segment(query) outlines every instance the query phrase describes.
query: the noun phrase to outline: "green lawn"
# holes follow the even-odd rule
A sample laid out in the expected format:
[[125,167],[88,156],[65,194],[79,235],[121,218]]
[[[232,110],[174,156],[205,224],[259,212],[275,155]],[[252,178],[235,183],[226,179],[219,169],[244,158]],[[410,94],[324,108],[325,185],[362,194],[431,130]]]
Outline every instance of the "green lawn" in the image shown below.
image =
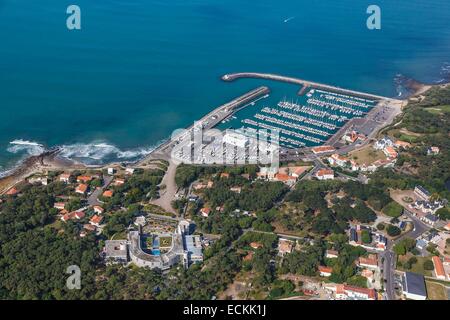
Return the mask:
[[427,108],[425,110],[431,113],[435,114],[450,113],[450,105],[442,105],[444,106],[440,106]]
[[403,207],[401,205],[394,201],[392,201],[383,208],[382,211],[385,214],[391,217],[397,218],[397,217],[401,216],[403,211]]
[[[416,257],[418,261],[412,265],[411,269],[407,270],[402,266],[398,266],[398,269],[404,271],[408,271],[424,275],[425,276],[432,276],[432,271],[428,270],[425,270],[423,266],[424,261],[429,260],[431,259],[427,257],[423,257],[417,256]],[[404,264],[404,263],[408,261],[409,258],[413,256],[410,252],[407,255],[401,256],[398,257],[398,261],[399,261]]]

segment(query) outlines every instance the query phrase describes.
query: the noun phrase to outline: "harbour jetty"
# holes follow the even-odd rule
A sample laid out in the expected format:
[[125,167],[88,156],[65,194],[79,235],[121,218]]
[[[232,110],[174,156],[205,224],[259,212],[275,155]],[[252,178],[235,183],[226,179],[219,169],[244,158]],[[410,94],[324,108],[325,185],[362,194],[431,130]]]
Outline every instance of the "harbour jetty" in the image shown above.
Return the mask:
[[[223,81],[231,82],[242,78],[246,78],[261,79],[278,81],[295,84],[302,85],[305,89],[311,87],[318,89],[337,92],[348,95],[367,99],[382,100],[390,99],[390,98],[378,95],[352,90],[342,88],[335,86],[314,82],[297,78],[290,77],[273,74],[244,72],[245,73],[237,73],[227,74],[222,77]],[[300,90],[299,94],[300,93],[304,93],[305,90]]]
[[[213,128],[226,119],[232,116],[236,112],[248,105],[253,103],[257,100],[267,96],[270,92],[269,88],[265,86],[261,86],[242,95],[225,104],[222,105],[212,111],[197,121],[196,125],[201,124],[203,130],[208,130]],[[170,158],[172,148],[188,134],[194,129],[194,125],[190,125],[184,131],[168,140],[160,145],[154,150],[143,161],[150,159],[164,159],[169,160]]]

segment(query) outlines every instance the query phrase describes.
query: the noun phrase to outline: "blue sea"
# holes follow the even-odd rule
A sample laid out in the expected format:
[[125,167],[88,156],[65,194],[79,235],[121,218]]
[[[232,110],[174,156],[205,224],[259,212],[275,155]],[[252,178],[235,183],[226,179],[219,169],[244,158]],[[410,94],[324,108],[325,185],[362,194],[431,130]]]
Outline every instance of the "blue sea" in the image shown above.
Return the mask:
[[[232,83],[221,82],[222,74],[243,71],[277,73],[387,96],[396,96],[401,93],[395,79],[399,74],[429,83],[443,82],[448,78],[450,55],[450,6],[449,0],[376,0],[307,0],[252,1],[236,0],[39,0],[0,0],[0,171],[10,168],[24,157],[54,146],[62,146],[64,155],[90,163],[99,163],[116,160],[132,161],[148,153],[155,146],[170,135],[174,129],[185,127],[215,107],[263,83],[274,88],[275,100],[296,95],[292,87],[255,80],[242,80]],[[81,8],[81,30],[68,30],[66,26],[66,8],[74,3]],[[381,7],[381,30],[367,30],[367,7],[374,3]]]

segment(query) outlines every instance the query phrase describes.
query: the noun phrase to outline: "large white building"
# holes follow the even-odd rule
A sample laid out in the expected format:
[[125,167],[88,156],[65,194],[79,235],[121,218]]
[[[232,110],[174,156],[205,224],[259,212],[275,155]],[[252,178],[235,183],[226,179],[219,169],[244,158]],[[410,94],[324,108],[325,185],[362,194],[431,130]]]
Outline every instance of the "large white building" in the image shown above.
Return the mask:
[[157,248],[157,251],[142,247],[146,237],[141,232],[142,226],[139,224],[139,230],[130,231],[128,234],[128,240],[122,240],[106,241],[105,246],[105,259],[107,262],[126,263],[130,261],[139,267],[147,267],[153,269],[157,269],[166,270],[181,262],[187,268],[191,263],[203,262],[202,243],[201,237],[197,235],[189,235],[192,230],[192,225],[187,220],[180,221],[176,231],[172,234],[167,234],[159,235],[160,237],[171,237],[171,241],[170,248],[163,252]]

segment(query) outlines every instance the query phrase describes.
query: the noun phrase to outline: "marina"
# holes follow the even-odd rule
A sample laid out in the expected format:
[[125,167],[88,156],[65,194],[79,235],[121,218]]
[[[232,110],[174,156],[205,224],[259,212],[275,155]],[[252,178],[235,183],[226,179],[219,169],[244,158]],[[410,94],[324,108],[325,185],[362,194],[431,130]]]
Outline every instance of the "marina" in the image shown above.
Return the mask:
[[256,129],[278,130],[280,135],[280,143],[283,147],[290,148],[313,147],[323,144],[327,141],[352,119],[365,117],[378,103],[378,101],[367,97],[353,96],[343,93],[314,88],[310,88],[303,96],[296,97],[296,101],[287,101],[286,97],[273,105],[267,105],[265,100],[265,104],[255,109],[251,116],[241,117],[239,113],[235,116],[240,120],[240,124]]

